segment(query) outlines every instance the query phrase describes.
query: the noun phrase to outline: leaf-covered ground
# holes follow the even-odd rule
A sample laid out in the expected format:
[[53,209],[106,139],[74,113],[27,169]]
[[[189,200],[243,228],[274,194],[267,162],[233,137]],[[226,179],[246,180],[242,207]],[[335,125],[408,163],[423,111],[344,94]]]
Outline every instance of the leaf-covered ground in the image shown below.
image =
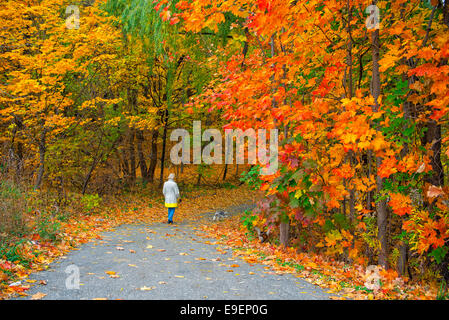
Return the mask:
[[[19,256],[29,262],[25,263],[0,260],[1,298],[26,297],[31,299],[54,298],[95,299],[149,298],[170,299],[194,298],[239,299],[239,294],[247,298],[290,299],[436,299],[437,288],[427,285],[411,284],[391,270],[380,270],[382,286],[377,290],[368,290],[365,285],[367,280],[366,268],[358,265],[348,265],[317,255],[299,252],[294,248],[284,249],[274,244],[260,242],[247,234],[240,222],[241,210],[219,222],[204,217],[205,213],[255,201],[261,196],[243,187],[232,189],[220,189],[189,193],[175,214],[177,226],[166,226],[166,210],[160,201],[130,197],[125,201],[110,204],[105,210],[95,215],[81,215],[62,224],[57,242],[44,241],[33,235],[14,248]],[[74,256],[86,279],[81,279],[83,291],[69,290],[50,290],[54,284],[41,275],[49,274],[49,266],[58,266],[57,286],[64,286],[65,268],[73,262]],[[176,282],[182,279],[190,283],[214,282],[218,288],[200,295],[202,291],[176,294]],[[173,293],[163,296],[146,294],[162,286],[173,289]],[[112,280],[117,280],[111,284],[115,290],[120,283],[117,293],[107,295],[101,288]],[[253,284],[255,290],[246,291],[241,288]],[[160,274],[156,272],[142,272],[151,266],[152,270],[161,270]],[[264,281],[275,289],[267,289],[262,285]],[[132,286],[125,285],[130,279],[135,279]],[[284,290],[276,291],[278,283]],[[323,290],[318,289],[308,283],[320,286]],[[76,292],[76,296],[64,296]],[[167,270],[167,277],[161,274]],[[186,284],[179,283],[179,289]],[[254,297],[250,292],[258,292]]]
[[339,295],[331,295],[330,299],[422,299],[427,300],[437,298],[437,286],[428,284],[409,283],[407,278],[399,277],[395,270],[384,270],[377,267],[377,273],[380,277],[381,287],[372,291],[365,286],[371,274],[366,267],[355,264],[347,264],[319,255],[303,252],[298,252],[295,248],[291,247],[284,249],[279,246],[268,243],[262,243],[254,237],[248,237],[246,230],[242,228],[238,216],[234,216],[228,220],[222,221],[216,224],[204,225],[200,228],[208,236],[216,238],[221,244],[233,247],[235,255],[250,263],[261,263],[272,268],[279,273],[290,273],[326,289],[328,293]]
[[[42,240],[37,233],[31,234],[19,241],[19,243],[10,248],[10,255],[13,259],[0,258],[0,298],[6,298],[16,294],[25,296],[31,284],[27,280],[30,274],[37,271],[45,270],[51,262],[88,242],[101,239],[101,232],[110,231],[123,224],[138,224],[143,223],[148,224],[166,222],[166,210],[163,206],[163,202],[157,197],[144,197],[132,195],[118,199],[105,200],[106,204],[102,210],[96,214],[78,214],[67,221],[62,222],[57,235],[58,241]],[[192,191],[187,194],[176,213],[176,218],[178,222],[197,219],[201,213],[227,207],[248,201],[248,192],[247,188],[231,189],[224,189]]]
[[[201,300],[214,299],[301,299],[306,300],[329,299],[329,294],[317,286],[289,274],[284,275],[261,263],[249,263],[238,257],[232,255],[232,248],[219,244],[212,239],[199,237],[196,230],[201,223],[197,221],[185,221],[173,225],[157,222],[150,225],[144,224],[123,225],[112,231],[102,233],[101,239],[96,239],[52,263],[48,270],[31,275],[28,281],[30,288],[27,292],[28,296],[17,299],[182,299],[197,299]],[[67,289],[66,282],[75,265],[79,272],[80,285],[78,289]],[[206,213],[204,221],[212,222],[210,215]]]

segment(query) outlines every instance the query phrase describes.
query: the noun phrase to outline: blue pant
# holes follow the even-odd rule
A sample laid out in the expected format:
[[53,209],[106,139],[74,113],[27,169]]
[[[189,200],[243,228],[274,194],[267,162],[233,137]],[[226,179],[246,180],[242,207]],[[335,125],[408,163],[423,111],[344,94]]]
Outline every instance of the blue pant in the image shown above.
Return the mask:
[[168,220],[169,222],[173,222],[173,218],[175,211],[175,207],[170,207],[172,208],[168,208]]

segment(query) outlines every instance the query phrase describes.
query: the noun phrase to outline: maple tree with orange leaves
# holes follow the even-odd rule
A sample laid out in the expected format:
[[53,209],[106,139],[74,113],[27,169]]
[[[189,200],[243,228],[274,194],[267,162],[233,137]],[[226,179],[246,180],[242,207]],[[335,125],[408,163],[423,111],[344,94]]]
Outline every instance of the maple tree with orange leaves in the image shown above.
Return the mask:
[[[260,189],[270,196],[270,209],[258,213],[266,228],[279,228],[281,244],[286,245],[295,241],[302,250],[326,253],[340,260],[367,265],[377,263],[386,268],[396,268],[399,273],[408,277],[421,272],[410,266],[411,261],[423,260],[434,262],[445,282],[449,281],[448,262],[448,213],[445,169],[447,165],[445,129],[448,110],[448,4],[441,1],[307,1],[182,1],[182,23],[186,31],[196,32],[213,31],[223,25],[222,16],[229,17],[234,40],[241,42],[239,47],[228,45],[228,50],[234,49],[232,58],[223,57],[220,72],[214,85],[203,94],[192,101],[193,105],[212,107],[222,114],[237,128],[278,128],[281,133],[280,161],[282,166],[275,175],[260,178]],[[373,13],[366,8],[373,4],[380,10],[379,23],[375,28],[368,28]]]

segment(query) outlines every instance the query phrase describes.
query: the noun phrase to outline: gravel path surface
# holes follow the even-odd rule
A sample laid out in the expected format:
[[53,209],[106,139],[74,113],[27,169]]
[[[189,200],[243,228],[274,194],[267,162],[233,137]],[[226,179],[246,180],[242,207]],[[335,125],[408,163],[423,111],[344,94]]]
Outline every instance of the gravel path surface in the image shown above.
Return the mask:
[[[37,280],[28,291],[29,296],[16,299],[29,299],[37,292],[47,294],[43,299],[67,299],[71,300],[96,299],[160,299],[169,300],[173,299],[186,300],[194,299],[203,300],[211,299],[236,300],[244,299],[266,300],[285,299],[304,300],[329,299],[329,295],[320,288],[290,274],[279,275],[259,264],[250,264],[238,258],[232,258],[232,249],[204,243],[208,240],[213,243],[214,239],[205,239],[196,235],[195,230],[199,222],[187,221],[174,225],[160,224],[144,225],[123,225],[110,232],[103,233],[102,238],[85,244],[50,264],[49,269],[31,275],[29,280]],[[238,213],[252,206],[246,205],[226,209],[231,213]],[[77,270],[79,270],[79,288],[72,288]],[[204,213],[204,219],[211,219],[212,214]],[[41,279],[45,281],[46,285],[40,284]]]

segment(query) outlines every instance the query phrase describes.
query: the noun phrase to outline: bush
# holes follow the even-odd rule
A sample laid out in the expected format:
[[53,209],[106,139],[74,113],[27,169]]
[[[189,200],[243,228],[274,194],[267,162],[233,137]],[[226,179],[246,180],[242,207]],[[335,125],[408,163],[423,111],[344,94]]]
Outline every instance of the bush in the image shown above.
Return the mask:
[[60,227],[60,223],[59,222],[54,220],[47,216],[45,216],[40,219],[39,220],[37,226],[37,231],[41,239],[44,239],[53,241],[57,240]]
[[257,217],[257,216],[253,214],[250,210],[245,210],[240,219],[242,224],[247,230],[247,236],[253,236],[255,235],[254,230],[254,223]]
[[20,237],[27,233],[28,230],[26,224],[26,220],[24,215],[28,207],[26,192],[17,185],[10,181],[6,180],[0,182],[0,242],[5,243],[10,236]]
[[251,189],[256,190],[260,189],[261,185],[262,185],[262,181],[260,177],[260,167],[261,166],[257,165],[253,167],[249,170],[249,171],[241,173],[240,181],[245,183],[249,185]]
[[95,213],[96,209],[99,208],[102,199],[101,199],[98,194],[86,194],[81,198],[81,202],[85,210],[89,213]]
[[237,187],[233,184],[228,182],[226,182],[222,184],[222,187],[229,190],[231,189],[235,189]]

